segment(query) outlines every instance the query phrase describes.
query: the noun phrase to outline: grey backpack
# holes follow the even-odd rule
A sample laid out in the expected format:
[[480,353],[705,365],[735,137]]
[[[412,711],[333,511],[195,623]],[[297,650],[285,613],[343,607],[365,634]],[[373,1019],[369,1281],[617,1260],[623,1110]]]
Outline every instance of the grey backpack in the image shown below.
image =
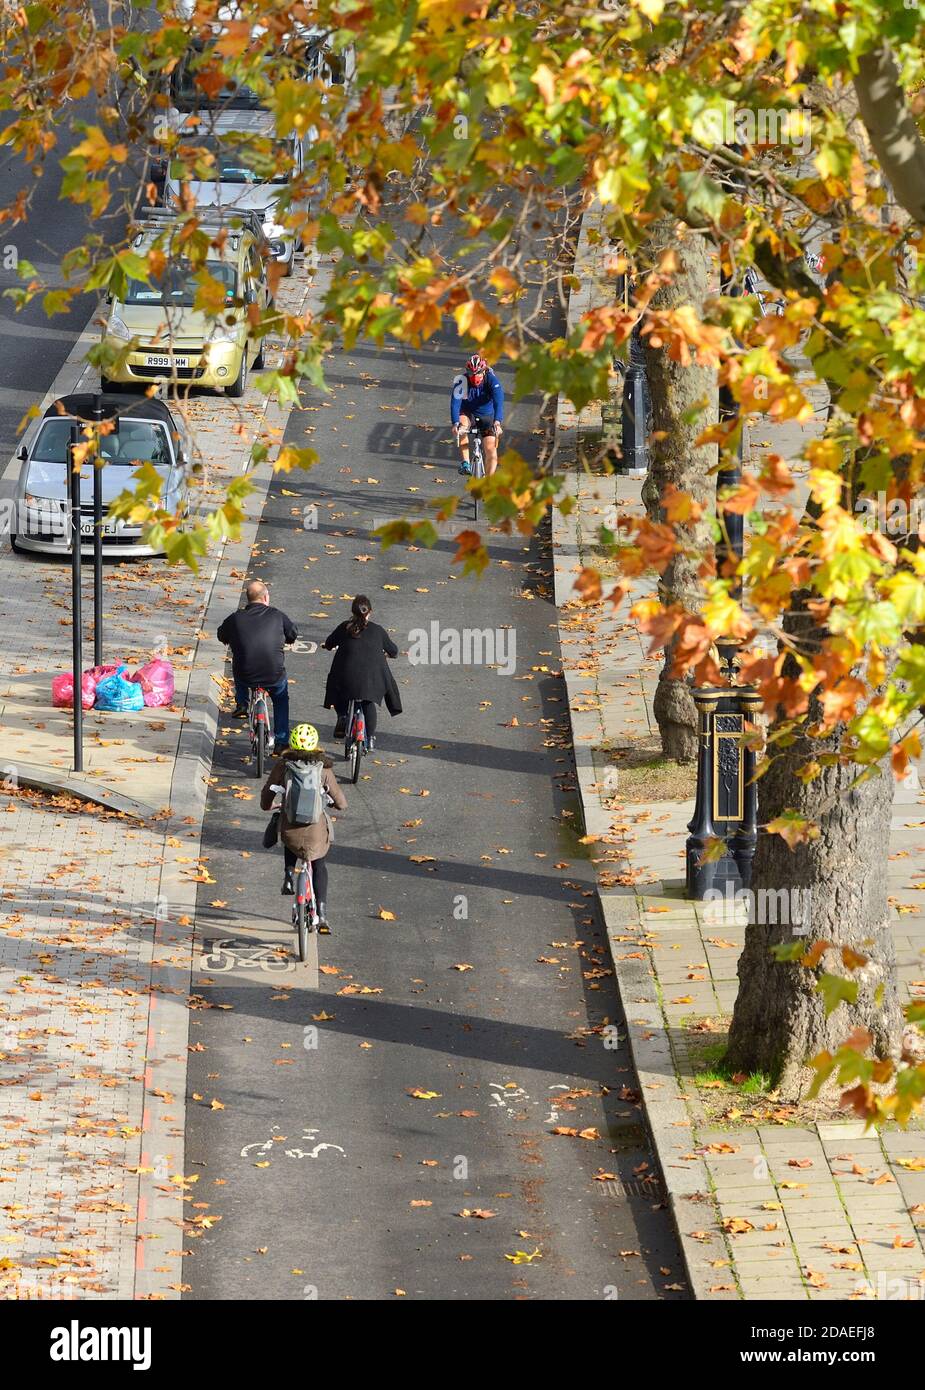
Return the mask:
[[324,769],[322,761],[294,761],[287,762],[283,806],[287,825],[295,827],[309,826],[320,822],[324,809]]

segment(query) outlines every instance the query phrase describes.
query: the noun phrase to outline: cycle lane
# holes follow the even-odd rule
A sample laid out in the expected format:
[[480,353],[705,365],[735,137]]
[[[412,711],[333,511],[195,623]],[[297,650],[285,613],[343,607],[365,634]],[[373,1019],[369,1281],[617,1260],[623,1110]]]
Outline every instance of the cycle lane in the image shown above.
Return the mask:
[[[365,592],[402,651],[430,642],[450,656],[466,629],[490,633],[497,665],[395,662],[406,713],[393,721],[382,711],[379,743],[337,824],[329,898],[333,935],[319,939],[320,981],[296,967],[288,901],[280,896],[281,855],[259,848],[263,823],[244,757],[246,736],[226,718],[220,725],[203,839],[215,885],[201,890],[196,915],[204,938],[244,954],[231,969],[204,971],[193,981],[206,1006],[192,1017],[187,1142],[204,1226],[187,1240],[182,1282],[189,1298],[676,1298],[686,1293],[680,1260],[647,1141],[589,866],[581,844],[546,543],[490,533],[493,566],[478,585],[458,575],[450,526],[433,549],[379,549],[371,527],[459,487],[444,417],[456,350],[442,342],[418,353],[379,352],[366,343],[331,360],[332,397],[303,396],[306,411],[290,418],[287,438],[318,447],[323,460],[308,478],[277,480],[267,500],[249,572],[269,580],[272,597],[310,638],[321,641],[344,615],[355,592]],[[329,749],[334,717],[321,709],[327,662],[322,653],[304,666],[291,661],[293,718],[315,720]],[[509,415],[510,439],[534,458],[543,433],[536,403],[524,403]]]

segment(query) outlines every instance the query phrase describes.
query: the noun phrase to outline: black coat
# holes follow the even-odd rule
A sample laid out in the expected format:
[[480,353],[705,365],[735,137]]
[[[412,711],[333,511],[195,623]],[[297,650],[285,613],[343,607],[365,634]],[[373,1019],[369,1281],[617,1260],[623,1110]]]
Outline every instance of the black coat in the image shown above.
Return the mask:
[[395,689],[395,683],[386,660],[387,655],[394,658],[398,655],[398,648],[379,624],[370,621],[357,637],[349,635],[345,621],[331,633],[324,643],[326,649],[337,649],[327,679],[324,703],[325,708],[345,708],[350,700],[371,700],[379,705],[389,692]]
[[250,686],[275,684],[286,675],[283,651],[284,644],[294,642],[298,636],[297,630],[285,613],[263,603],[251,603],[227,617],[216,631],[218,639],[231,647],[233,673]]

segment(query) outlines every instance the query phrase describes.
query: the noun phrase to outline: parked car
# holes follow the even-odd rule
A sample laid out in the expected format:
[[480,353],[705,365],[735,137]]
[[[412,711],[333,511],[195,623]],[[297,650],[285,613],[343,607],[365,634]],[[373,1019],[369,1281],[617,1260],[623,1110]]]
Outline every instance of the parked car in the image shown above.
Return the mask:
[[[70,553],[70,513],[68,495],[68,449],[73,425],[101,418],[118,422],[115,430],[101,438],[100,452],[107,461],[101,470],[104,515],[111,501],[129,486],[132,472],[146,462],[154,466],[163,481],[159,505],[166,511],[183,514],[187,506],[190,461],[188,437],[184,423],[161,399],[75,393],[48,406],[41,420],[32,425],[16,455],[22,462],[15,495],[16,530],[10,537],[14,549],[53,554]],[[122,521],[103,520],[103,554],[105,558],[145,557],[161,553],[143,541],[143,527]],[[93,465],[81,470],[81,550],[93,554]]]
[[[276,137],[274,117],[271,112],[237,110],[200,118],[193,127],[180,127],[181,139],[187,131],[192,144],[208,149],[214,158],[213,175],[210,179],[189,179],[186,165],[179,159],[172,160],[164,192],[164,201],[170,209],[181,206],[181,184],[184,179],[197,208],[218,208],[229,214],[244,210],[257,214],[273,257],[283,265],[285,275],[292,275],[298,241],[292,230],[281,224],[279,204],[291,180],[301,174],[303,166],[303,140],[294,133],[284,139]],[[308,212],[307,202],[292,201],[291,208],[294,213]]]
[[[104,392],[119,383],[157,383],[165,380],[223,390],[227,396],[240,397],[245,393],[249,368],[263,368],[263,343],[249,337],[247,312],[255,304],[262,313],[271,302],[264,264],[271,254],[260,220],[253,211],[204,211],[198,220],[202,230],[224,239],[205,264],[211,276],[224,283],[227,309],[218,319],[193,308],[197,285],[191,265],[170,257],[161,281],[129,280],[124,300],[114,300],[100,338],[107,352],[101,380]],[[141,255],[161,236],[167,240],[177,215],[165,209],[147,209],[140,234],[133,240],[133,249]]]

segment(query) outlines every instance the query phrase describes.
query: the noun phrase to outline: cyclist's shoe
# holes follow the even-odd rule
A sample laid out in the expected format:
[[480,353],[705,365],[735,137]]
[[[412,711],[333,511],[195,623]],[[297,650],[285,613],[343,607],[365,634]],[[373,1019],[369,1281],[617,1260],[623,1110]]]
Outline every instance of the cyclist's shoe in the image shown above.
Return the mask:
[[344,738],[346,731],[346,727],[345,720],[339,718],[336,724],[333,736],[335,739]]
[[317,927],[319,934],[330,934],[330,927],[326,918],[326,904],[320,901],[317,905],[318,922]]
[[274,755],[279,755],[286,751],[289,746],[288,742],[276,742],[273,748]]
[[367,740],[367,750],[371,752],[375,749],[375,737],[369,737]]
[[231,717],[237,719],[242,719],[247,718],[248,712],[247,708],[244,706],[237,706],[232,712]]
[[471,476],[472,472],[471,463],[464,460],[460,462],[458,469],[458,474],[465,476]]
[[291,871],[286,871],[283,884],[281,891],[281,895],[294,896],[294,885],[293,876]]

